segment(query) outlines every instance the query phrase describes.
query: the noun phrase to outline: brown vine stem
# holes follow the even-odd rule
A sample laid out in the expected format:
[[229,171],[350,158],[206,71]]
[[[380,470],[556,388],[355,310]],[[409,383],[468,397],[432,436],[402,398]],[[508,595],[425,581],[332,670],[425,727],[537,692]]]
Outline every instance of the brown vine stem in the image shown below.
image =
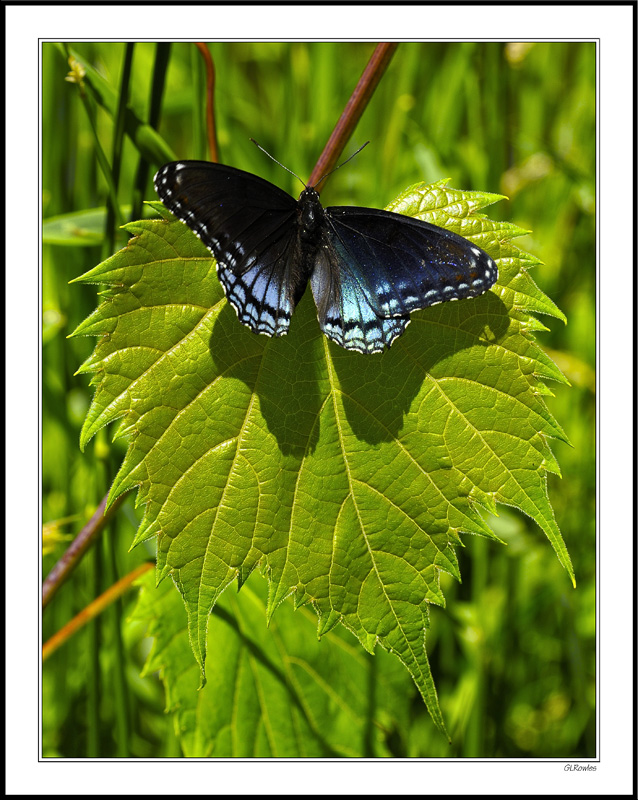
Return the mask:
[[143,574],[153,568],[154,564],[150,562],[145,562],[118,581],[87,606],[56,633],[47,640],[42,649],[42,661],[46,660],[49,656],[70,638],[74,633],[93,619],[129,589],[135,580]]
[[203,57],[205,64],[207,80],[207,101],[206,118],[210,160],[216,163],[218,162],[218,146],[217,141],[214,108],[215,70],[213,60],[209,50],[205,43],[199,42],[195,42],[196,45]]
[[308,181],[308,186],[313,186],[325,175],[334,169],[341,154],[387,67],[399,43],[378,43],[325,147]]
[[43,584],[42,605],[46,607],[54,595],[75,568],[88,548],[108,523],[128,494],[124,493],[117,498],[105,512],[108,496],[105,496],[91,518],[78,534],[64,554],[49,573]]

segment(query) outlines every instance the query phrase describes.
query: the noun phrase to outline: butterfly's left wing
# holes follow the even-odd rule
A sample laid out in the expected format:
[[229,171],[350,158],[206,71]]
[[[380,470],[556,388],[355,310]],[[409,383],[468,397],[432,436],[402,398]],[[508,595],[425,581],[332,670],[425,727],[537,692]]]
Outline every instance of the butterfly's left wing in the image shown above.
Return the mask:
[[[410,312],[446,301],[475,297],[487,291],[497,280],[498,270],[495,262],[489,255],[464,238],[450,231],[410,217],[380,210],[355,207],[332,207],[326,209],[327,225],[326,257],[320,260],[313,276],[312,286],[320,313],[320,323],[325,333],[344,347],[362,352],[377,352],[390,344],[405,329]],[[374,326],[370,311],[377,317],[377,329],[382,332],[373,342],[357,341],[355,347],[348,344],[347,328],[354,326]],[[324,299],[323,310],[317,297],[319,288]],[[391,328],[392,320],[399,325]]]
[[297,201],[276,186],[250,173],[229,166],[200,161],[184,161],[165,164],[155,176],[155,187],[161,199],[171,212],[188,225],[211,251],[217,260],[217,273],[228,299],[235,309],[241,322],[257,332],[279,337],[287,332],[295,305],[305,288],[306,280],[295,271],[294,249],[297,237]]

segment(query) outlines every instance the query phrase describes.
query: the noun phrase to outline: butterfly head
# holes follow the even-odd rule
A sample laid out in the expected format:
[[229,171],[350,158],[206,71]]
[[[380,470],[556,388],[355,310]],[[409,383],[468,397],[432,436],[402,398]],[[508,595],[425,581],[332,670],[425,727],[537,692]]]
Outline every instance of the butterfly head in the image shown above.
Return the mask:
[[300,203],[320,203],[319,194],[315,188],[311,186],[307,186],[301,193],[298,199]]

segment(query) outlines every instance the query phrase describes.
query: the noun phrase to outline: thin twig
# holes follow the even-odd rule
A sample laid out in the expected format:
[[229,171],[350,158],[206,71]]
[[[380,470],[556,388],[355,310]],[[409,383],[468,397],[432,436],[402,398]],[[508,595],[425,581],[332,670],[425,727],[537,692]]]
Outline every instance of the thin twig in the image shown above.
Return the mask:
[[47,606],[54,595],[75,568],[90,545],[98,536],[127,496],[126,492],[117,498],[105,512],[108,496],[105,496],[89,521],[78,534],[64,554],[51,570],[43,584],[43,608]]
[[308,181],[308,186],[314,186],[320,179],[334,168],[346,144],[353,132],[375,89],[386,69],[398,45],[397,43],[378,43],[366,67],[324,149]]
[[207,81],[207,110],[206,114],[208,139],[210,158],[211,162],[218,162],[218,148],[217,141],[214,108],[215,70],[213,60],[209,50],[205,43],[199,42],[195,42],[196,45],[204,59],[206,69]]
[[77,631],[93,619],[121,596],[133,583],[137,578],[154,567],[153,563],[145,562],[118,581],[87,606],[56,633],[42,646],[42,660],[46,659]]

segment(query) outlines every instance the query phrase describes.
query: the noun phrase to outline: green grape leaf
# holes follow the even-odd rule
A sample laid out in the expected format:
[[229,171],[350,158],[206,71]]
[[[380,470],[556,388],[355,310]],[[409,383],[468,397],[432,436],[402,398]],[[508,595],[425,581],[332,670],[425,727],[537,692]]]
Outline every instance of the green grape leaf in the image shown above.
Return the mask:
[[95,350],[79,371],[92,373],[96,391],[82,430],[82,447],[103,425],[119,419],[116,436],[129,435],[128,451],[110,492],[110,501],[135,486],[145,512],[134,542],[158,537],[158,577],[172,576],[186,604],[191,646],[203,670],[210,612],[231,582],[241,584],[259,566],[269,581],[267,618],[290,593],[297,607],[310,602],[317,614],[320,636],[341,622],[372,653],[377,643],[398,656],[412,676],[437,727],[445,729],[424,645],[429,603],[446,604],[439,585],[440,570],[460,579],[456,550],[464,532],[494,538],[483,511],[496,514],[498,502],[516,507],[538,522],[573,581],[573,570],[547,495],[546,473],[560,473],[547,438],[567,439],[544,402],[547,380],[566,381],[531,334],[543,328],[534,313],[562,316],[526,272],[539,262],[511,244],[524,231],[511,224],[494,222],[479,212],[499,196],[454,190],[442,182],[411,187],[388,208],[448,227],[479,245],[497,261],[500,281],[487,293],[474,299],[442,304],[414,313],[407,331],[382,355],[367,356],[341,349],[321,335],[310,291],[297,306],[288,336],[276,339],[255,335],[239,323],[218,282],[211,254],[188,228],[157,203],[150,204],[164,218],[127,224],[132,237],[127,247],[77,280],[107,285],[101,305],[74,332],[99,337]]
[[398,661],[387,655],[373,661],[349,638],[336,629],[319,641],[316,636],[316,615],[307,608],[295,613],[290,602],[283,603],[269,628],[265,620],[266,582],[249,582],[240,593],[226,592],[209,618],[208,633],[211,653],[206,662],[206,685],[198,692],[200,673],[189,644],[187,616],[183,602],[168,580],[156,588],[149,572],[141,580],[142,587],[130,622],[143,622],[154,641],[143,674],[159,671],[166,690],[167,711],[172,712],[175,730],[186,757],[244,758],[295,757],[387,757],[391,754],[386,743],[389,734],[408,725],[410,694],[405,682],[410,680]]

